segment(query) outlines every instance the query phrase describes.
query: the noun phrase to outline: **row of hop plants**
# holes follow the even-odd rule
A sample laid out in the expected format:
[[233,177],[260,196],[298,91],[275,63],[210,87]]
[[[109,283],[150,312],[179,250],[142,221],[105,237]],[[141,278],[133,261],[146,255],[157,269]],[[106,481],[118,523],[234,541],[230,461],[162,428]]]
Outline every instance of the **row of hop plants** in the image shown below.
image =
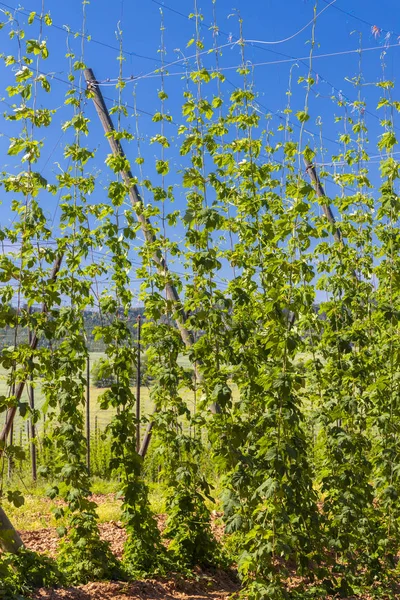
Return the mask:
[[[276,141],[256,109],[257,99],[240,30],[241,82],[230,94],[218,65],[218,37],[213,37],[217,69],[207,71],[202,62],[201,15],[195,3],[195,69],[188,69],[177,144],[184,165],[181,182],[185,197],[185,212],[169,211],[178,174],[170,173],[172,159],[167,130],[171,118],[163,76],[159,93],[160,110],[153,116],[161,131],[151,141],[158,148],[156,185],[143,175],[143,157],[137,159],[144,201],[137,210],[152,221],[151,235],[140,245],[142,296],[148,320],[143,329],[156,412],[153,419],[167,512],[165,536],[171,541],[167,551],[149,503],[149,493],[135,439],[135,397],[131,386],[138,356],[128,319],[133,297],[130,282],[131,250],[140,234],[133,208],[125,204],[128,188],[121,175],[129,166],[128,159],[110,154],[105,161],[114,174],[105,202],[91,199],[97,185],[93,170],[95,152],[85,144],[90,135],[86,104],[94,95],[83,84],[84,47],[77,57],[69,47],[70,83],[66,103],[71,115],[62,127],[69,137],[64,148],[66,167],[51,183],[37,170],[43,144],[42,128],[50,127],[56,111],[38,107],[38,98],[51,93],[52,83],[42,72],[49,53],[44,28],[52,24],[49,14],[31,15],[27,36],[11,13],[8,24],[19,49],[16,56],[4,55],[5,65],[13,68],[14,82],[7,90],[13,104],[5,117],[22,128],[10,140],[9,155],[21,163],[18,175],[3,173],[1,183],[17,219],[0,230],[1,238],[18,246],[16,252],[1,256],[1,325],[19,329],[27,326],[49,342],[33,351],[24,343],[2,351],[1,365],[10,372],[9,386],[29,375],[41,376],[47,414],[54,415],[52,461],[42,469],[50,484],[49,496],[66,502],[55,510],[61,541],[56,566],[51,569],[29,551],[0,559],[4,592],[14,597],[33,585],[82,582],[107,578],[130,578],[227,563],[227,557],[211,533],[209,501],[213,496],[212,479],[202,467],[204,431],[211,445],[206,449],[218,475],[229,553],[241,578],[243,596],[255,600],[360,595],[366,592],[382,597],[395,597],[399,528],[399,239],[398,163],[392,155],[396,142],[394,116],[400,105],[392,96],[393,83],[380,79],[382,128],[376,144],[382,157],[379,187],[369,180],[365,112],[360,75],[354,82],[357,98],[350,117],[345,101],[339,100],[342,151],[332,159],[339,165],[334,181],[341,191],[330,200],[341,226],[327,222],[323,210],[329,199],[316,193],[303,169],[303,159],[312,163],[320,149],[305,144],[305,125],[312,115],[308,100],[314,84],[312,65],[314,29],[302,110],[293,115],[289,88],[285,123]],[[111,441],[110,469],[120,483],[121,515],[128,536],[122,565],[98,534],[96,507],[90,496],[90,478],[85,465],[84,407],[87,348],[83,313],[95,304],[103,318],[92,334],[105,348],[104,368],[113,375],[112,385],[100,396],[101,409],[116,409],[108,430]],[[124,142],[134,137],[124,126],[122,35],[119,31],[121,50],[115,137]],[[191,276],[181,282],[174,272],[154,270],[154,256],[179,259]],[[59,220],[55,246],[47,243],[55,232],[44,208],[48,194],[59,195]],[[18,297],[29,305],[44,302],[44,312],[12,311],[16,281]],[[179,245],[166,235],[166,223],[175,227],[179,218],[185,240]],[[165,296],[165,287],[173,282],[182,294],[182,303]],[[195,377],[189,376],[177,358],[183,353],[192,361]],[[112,265],[92,258],[97,247],[106,247]],[[53,261],[62,254],[63,262],[56,279],[48,277]],[[107,290],[96,286],[98,278],[112,272],[112,284]],[[232,270],[224,290],[216,283],[226,267]],[[182,390],[192,389],[195,409],[189,410]],[[14,404],[14,396],[0,397],[3,411]],[[316,288],[327,295],[315,312]],[[30,39],[30,27],[39,21],[39,37]],[[297,119],[300,134],[296,138],[291,119]],[[181,340],[182,322],[191,335]],[[162,28],[162,60],[165,53]]]
[[[25,427],[13,432],[13,440],[8,442],[6,453],[7,465],[4,465],[4,470],[7,474],[3,479],[3,496],[13,498],[16,493],[22,500],[22,496],[18,490],[22,481],[24,487],[28,489],[36,484],[32,472],[32,445],[35,445],[36,478],[42,483],[41,472],[47,473],[47,465],[53,461],[56,455],[56,450],[52,434],[53,426],[48,427],[45,422],[39,430],[40,424],[36,424],[36,433],[34,443],[26,433]],[[90,436],[90,469],[91,475],[107,481],[112,477],[111,460],[112,455],[111,448],[111,439],[104,423],[99,423],[95,416],[93,430]],[[149,464],[149,472],[154,473],[156,468],[154,464]],[[155,462],[151,459],[150,463]]]

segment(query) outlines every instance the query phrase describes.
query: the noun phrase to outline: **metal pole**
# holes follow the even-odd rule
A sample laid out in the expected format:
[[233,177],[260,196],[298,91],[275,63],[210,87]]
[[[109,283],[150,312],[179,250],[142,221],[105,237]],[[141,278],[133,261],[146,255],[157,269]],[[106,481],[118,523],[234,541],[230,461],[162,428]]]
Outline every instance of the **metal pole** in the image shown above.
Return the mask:
[[94,432],[94,449],[93,447],[94,453],[94,460],[95,468],[99,469],[100,464],[99,455],[98,434],[98,417],[99,416],[95,415],[94,426],[95,427]]
[[86,456],[88,472],[90,476],[91,464],[91,457],[90,434],[90,359],[89,354],[87,358],[86,373],[86,434],[87,454]]
[[137,320],[137,363],[136,386],[136,450],[139,454],[140,448],[140,428],[141,406],[141,317],[142,316],[138,315]]

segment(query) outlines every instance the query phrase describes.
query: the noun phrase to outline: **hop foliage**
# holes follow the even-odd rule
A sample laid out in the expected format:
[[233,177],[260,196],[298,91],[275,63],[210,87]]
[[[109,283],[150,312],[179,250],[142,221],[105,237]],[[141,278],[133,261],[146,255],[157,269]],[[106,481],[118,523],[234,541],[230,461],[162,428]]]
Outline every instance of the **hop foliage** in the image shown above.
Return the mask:
[[[110,153],[105,162],[114,173],[106,201],[90,198],[98,185],[91,165],[96,153],[82,141],[90,133],[83,92],[72,84],[65,101],[71,113],[62,128],[70,137],[63,150],[68,163],[50,183],[36,170],[45,144],[41,128],[51,126],[56,111],[39,107],[37,93],[49,94],[51,86],[39,65],[49,54],[41,26],[52,22],[48,15],[40,17],[40,37],[26,36],[9,13],[10,37],[18,41],[18,57],[2,54],[6,67],[12,67],[15,80],[7,89],[15,104],[5,118],[22,126],[10,140],[8,154],[14,170],[0,175],[6,198],[12,197],[13,224],[0,228],[0,240],[18,246],[18,255],[4,252],[1,258],[0,325],[15,332],[12,344],[1,352],[0,363],[8,374],[9,394],[0,397],[0,411],[17,406],[22,417],[31,409],[10,391],[28,376],[40,379],[52,433],[51,462],[52,494],[66,501],[56,516],[66,519],[57,567],[26,552],[1,560],[3,590],[10,596],[27,593],[32,586],[126,576],[134,577],[224,563],[209,521],[214,482],[224,489],[221,501],[226,532],[243,584],[243,595],[251,600],[356,595],[367,591],[390,595],[400,538],[400,333],[400,199],[398,194],[400,167],[392,152],[397,142],[393,116],[400,106],[392,97],[392,82],[379,80],[382,132],[375,141],[381,157],[379,188],[369,174],[366,114],[361,73],[352,81],[359,95],[352,103],[338,97],[339,151],[332,159],[335,169],[319,176],[331,178],[340,191],[329,200],[312,164],[323,153],[305,128],[314,113],[310,100],[314,80],[312,70],[298,81],[305,86],[304,106],[292,107],[291,77],[287,105],[277,131],[264,124],[246,57],[240,20],[241,82],[228,96],[220,69],[207,70],[200,32],[201,14],[190,15],[195,25],[195,69],[187,74],[177,143],[181,162],[180,183],[185,195],[185,210],[166,211],[178,193],[166,125],[174,122],[165,105],[168,98],[162,77],[153,124],[161,130],[150,138],[157,151],[153,183],[142,176],[143,156],[136,157],[140,178],[131,177],[129,159],[120,153]],[[96,303],[101,317],[91,333],[105,350],[105,358],[94,366],[94,381],[107,384],[99,406],[114,413],[108,429],[112,456],[109,469],[119,479],[123,521],[128,535],[123,562],[124,573],[99,535],[95,503],[90,501],[90,479],[85,463],[84,406],[88,345],[83,314]],[[138,355],[129,317],[133,297],[131,252],[141,226],[138,276],[146,312],[144,343],[149,349],[148,380],[157,412],[153,419],[159,470],[168,515],[163,540],[151,509],[142,458],[137,452],[135,395],[132,389]],[[115,140],[133,140],[133,134],[122,126],[128,112],[123,100],[122,51],[117,102],[112,111],[118,117],[118,128],[107,135]],[[49,245],[55,230],[41,198],[50,193],[60,196],[56,243]],[[31,305],[43,301],[43,311],[10,307],[17,292],[12,282],[18,282],[17,296]],[[70,53],[70,82],[84,66],[84,58]],[[166,267],[170,257],[186,266],[186,279]],[[34,348],[19,333],[29,327],[42,341]],[[110,274],[109,289],[92,291],[98,277]],[[100,246],[106,250],[109,263],[92,259]],[[182,354],[192,363],[192,373],[182,368]],[[179,226],[179,243],[165,229]],[[23,498],[17,489],[9,496],[19,506]],[[292,575],[303,581],[296,589],[288,584]],[[128,192],[136,200],[133,208],[125,206]],[[299,136],[295,139],[291,114],[295,115]],[[147,200],[138,197],[136,183],[141,185]],[[13,445],[8,452],[22,458],[20,450]],[[316,290],[325,299],[316,307]],[[86,94],[92,99],[98,84]],[[205,453],[210,465],[202,469]]]
[[57,587],[66,583],[65,577],[54,560],[26,549],[21,548],[16,555],[7,553],[2,555],[0,563],[0,596],[6,600],[14,600],[26,596],[30,596],[33,590],[38,587]]

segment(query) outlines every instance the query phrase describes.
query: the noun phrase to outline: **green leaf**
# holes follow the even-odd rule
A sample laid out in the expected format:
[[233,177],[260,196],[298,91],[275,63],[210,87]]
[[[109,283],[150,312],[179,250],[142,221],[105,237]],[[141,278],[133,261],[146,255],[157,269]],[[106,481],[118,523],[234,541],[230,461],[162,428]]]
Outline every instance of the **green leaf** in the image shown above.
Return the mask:
[[305,111],[298,111],[296,114],[297,119],[302,123],[304,123],[308,121],[310,117],[309,118],[309,114]]
[[14,491],[8,490],[7,493],[7,500],[17,508],[19,508],[23,506],[25,502],[25,500],[23,496],[20,491]]
[[157,160],[156,163],[156,167],[157,173],[159,173],[161,175],[167,175],[169,171],[169,165],[168,161],[161,160]]

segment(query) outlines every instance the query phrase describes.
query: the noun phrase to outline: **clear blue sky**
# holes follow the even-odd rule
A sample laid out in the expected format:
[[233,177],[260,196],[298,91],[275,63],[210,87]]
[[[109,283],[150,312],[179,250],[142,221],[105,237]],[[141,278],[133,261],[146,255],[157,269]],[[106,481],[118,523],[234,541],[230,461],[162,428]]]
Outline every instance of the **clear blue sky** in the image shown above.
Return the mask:
[[[116,28],[118,21],[123,32],[123,45],[125,53],[124,75],[137,77],[136,96],[143,153],[146,159],[144,175],[154,178],[154,160],[159,154],[158,147],[148,145],[147,140],[159,130],[159,125],[152,123],[151,115],[160,108],[157,93],[160,86],[159,78],[150,75],[159,66],[160,30],[160,8],[164,5],[166,61],[171,62],[194,53],[193,47],[185,48],[194,33],[194,21],[185,17],[195,9],[192,0],[141,0],[92,0],[86,7],[86,33],[94,38],[85,44],[85,63],[93,69],[98,80],[118,77]],[[364,49],[379,46],[378,50],[364,51],[362,57],[364,84],[372,84],[382,78],[382,61],[386,66],[386,78],[397,80],[400,55],[400,4],[390,0],[337,0],[318,19],[316,33],[317,45],[313,64],[317,81],[310,99],[310,117],[304,142],[318,145],[319,128],[317,122],[323,121],[323,154],[319,159],[327,158],[340,150],[336,142],[341,128],[334,124],[334,115],[340,112],[332,96],[337,99],[340,94],[354,100],[357,92],[348,80],[358,74],[358,53],[341,54],[358,48],[360,32]],[[294,37],[288,41],[275,44],[247,44],[246,59],[252,63],[271,63],[255,67],[254,73],[258,110],[275,115],[272,122],[276,128],[282,120],[290,69],[294,63],[293,57],[303,58],[293,70],[295,80],[307,71],[311,25],[295,36],[313,17],[314,0],[217,0],[216,8],[220,33],[219,44],[233,44],[224,48],[221,63],[228,80],[226,94],[240,81],[234,68],[240,61],[239,47],[233,43],[238,38],[238,11],[244,20],[244,39],[272,42]],[[61,149],[71,135],[61,135],[60,126],[71,114],[62,105],[67,86],[68,62],[65,58],[67,34],[61,29],[67,25],[74,31],[82,30],[82,6],[80,0],[45,0],[45,9],[52,15],[53,27],[44,28],[51,56],[40,68],[54,74],[51,96],[40,95],[39,104],[58,109],[53,126],[39,135],[46,135],[46,145],[39,167],[49,182],[53,182],[60,167],[66,168]],[[97,148],[96,166],[100,186],[106,186],[111,176],[103,162],[108,150],[91,104],[85,110],[93,122],[88,142],[89,146]],[[173,75],[184,71],[181,63],[170,67],[165,86],[170,97],[167,106],[175,121],[179,121],[182,96],[185,86],[183,75]],[[375,108],[380,94],[374,85],[364,85],[363,96],[369,103],[366,119],[370,132],[370,155],[377,154],[375,146],[380,129]],[[0,5],[1,9],[24,7],[18,16],[22,25],[27,18],[24,13],[41,10],[41,0],[26,0],[22,3],[8,0]],[[207,48],[213,43],[208,27],[213,21],[211,0],[197,0],[204,17],[202,33]],[[175,184],[177,179],[173,172],[184,165],[173,142],[166,157],[170,159],[172,172],[167,179],[167,184]],[[18,170],[19,166],[6,155],[8,140],[4,136],[0,141],[4,168],[10,171]],[[5,27],[0,33],[2,53],[16,54],[16,41],[10,41]],[[304,87],[295,83],[293,98],[294,113],[304,106]],[[10,220],[9,198],[0,191],[2,225]],[[110,107],[117,96],[113,86],[104,86],[103,92]],[[14,136],[19,126],[2,121],[0,132]],[[49,218],[54,215],[57,201],[53,198],[43,198]],[[132,108],[134,84],[128,84],[124,94],[124,101]],[[11,83],[10,72],[0,67],[1,82]],[[137,153],[136,142],[126,148],[129,158],[134,159]],[[80,40],[71,38],[70,42],[76,53],[80,53]],[[170,124],[166,133],[173,139],[176,135],[176,125]],[[131,115],[124,125],[135,129],[135,120]],[[318,12],[326,7],[330,1],[318,0]],[[334,194],[336,189],[327,182],[327,193]],[[214,58],[206,57],[206,65],[215,66]],[[178,206],[182,206],[183,197],[177,189]],[[36,37],[37,28],[28,36]],[[180,235],[172,230],[170,235]],[[372,32],[372,25],[379,29]]]

